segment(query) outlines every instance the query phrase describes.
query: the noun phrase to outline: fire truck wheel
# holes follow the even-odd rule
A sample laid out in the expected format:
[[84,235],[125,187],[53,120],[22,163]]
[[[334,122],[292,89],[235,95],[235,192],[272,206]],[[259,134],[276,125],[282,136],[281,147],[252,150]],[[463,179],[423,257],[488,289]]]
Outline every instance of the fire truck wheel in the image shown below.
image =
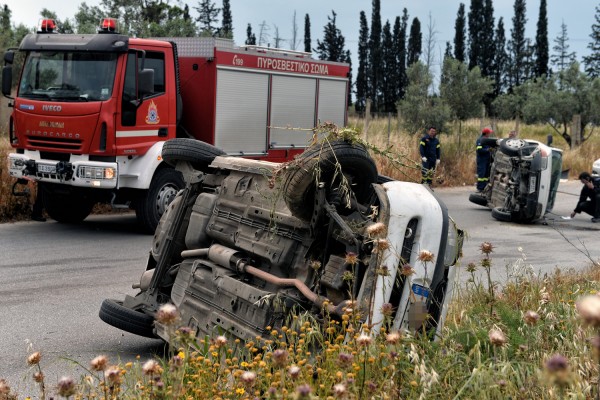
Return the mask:
[[112,326],[131,333],[145,337],[154,338],[158,337],[154,333],[153,328],[154,318],[150,315],[124,307],[121,301],[110,299],[106,299],[102,302],[99,314],[101,320]]
[[201,170],[205,170],[212,162],[216,156],[227,155],[224,151],[210,144],[198,140],[187,138],[175,138],[165,142],[162,151],[163,160],[168,164],[175,167],[178,161],[188,161],[194,169]]
[[78,223],[82,221],[91,213],[94,203],[89,199],[73,196],[66,196],[54,193],[50,194],[45,193],[42,200],[44,208],[50,217],[58,222],[65,223]]
[[500,221],[509,222],[513,221],[512,220],[512,213],[503,209],[500,207],[496,207],[492,209],[492,217]]
[[378,181],[377,167],[365,147],[347,142],[342,140],[338,140],[309,148],[297,158],[290,168],[284,184],[284,197],[287,205],[293,215],[304,220],[310,220],[313,214],[316,188],[316,174],[320,173],[319,182],[326,182],[326,187],[329,188],[339,166],[347,179],[356,198],[360,202],[365,201],[371,193],[371,184]]
[[166,211],[168,206],[178,193],[185,185],[183,178],[180,172],[170,168],[163,168],[156,171],[149,188],[145,196],[139,199],[136,205],[136,217],[143,228],[149,233],[154,233],[162,215]]

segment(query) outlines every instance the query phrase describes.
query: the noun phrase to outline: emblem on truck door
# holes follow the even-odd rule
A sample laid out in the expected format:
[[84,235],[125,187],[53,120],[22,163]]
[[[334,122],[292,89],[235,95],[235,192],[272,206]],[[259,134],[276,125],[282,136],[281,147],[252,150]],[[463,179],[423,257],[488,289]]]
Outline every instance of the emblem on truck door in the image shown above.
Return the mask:
[[147,115],[145,119],[145,122],[149,124],[157,124],[160,122],[160,118],[158,114],[158,110],[156,104],[152,100],[149,105]]

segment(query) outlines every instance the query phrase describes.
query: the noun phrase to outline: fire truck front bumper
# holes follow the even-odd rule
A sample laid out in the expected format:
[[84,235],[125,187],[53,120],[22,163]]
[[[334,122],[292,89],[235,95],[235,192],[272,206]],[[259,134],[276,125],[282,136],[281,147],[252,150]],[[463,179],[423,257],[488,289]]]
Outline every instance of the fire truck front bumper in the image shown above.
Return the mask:
[[38,181],[58,183],[74,186],[95,188],[110,189],[118,187],[118,164],[115,162],[100,162],[85,160],[60,161],[41,159],[37,159],[28,155],[12,153],[9,156],[9,175],[17,179],[21,178]]

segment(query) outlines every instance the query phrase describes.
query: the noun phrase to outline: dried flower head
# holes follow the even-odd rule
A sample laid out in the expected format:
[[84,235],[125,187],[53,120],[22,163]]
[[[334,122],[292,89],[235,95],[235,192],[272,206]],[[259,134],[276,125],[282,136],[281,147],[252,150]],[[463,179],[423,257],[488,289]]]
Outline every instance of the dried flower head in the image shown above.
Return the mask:
[[391,332],[386,335],[386,342],[389,344],[395,344],[399,342],[402,338],[402,334],[401,336],[400,332],[394,331],[396,332]]
[[240,379],[245,385],[250,386],[252,386],[255,382],[257,377],[256,373],[252,371],[245,371],[240,375]]
[[353,362],[354,358],[352,354],[346,353],[340,353],[338,356],[339,363],[342,368],[347,368],[351,366]]
[[504,333],[500,330],[496,329],[493,329],[489,331],[489,339],[491,344],[495,346],[502,346],[507,343],[507,339]]
[[182,353],[177,353],[179,354],[174,355],[169,362],[170,366],[171,366],[171,370],[175,370],[183,366],[184,362],[184,357],[182,357]]
[[309,264],[312,269],[316,271],[320,269],[322,265],[320,261],[315,260],[311,260]]
[[580,316],[586,325],[594,327],[600,327],[600,297],[595,295],[588,295],[578,300],[576,304],[576,308]]
[[105,378],[109,383],[112,386],[119,384],[121,380],[121,376],[120,369],[118,366],[112,366],[108,368],[107,368],[104,373]]
[[540,317],[538,313],[534,311],[530,310],[524,314],[524,320],[526,324],[531,326],[536,325]]
[[75,382],[72,377],[67,376],[63,376],[58,382],[57,387],[57,391],[60,396],[67,398],[75,394],[76,390],[76,387]]
[[493,252],[494,246],[489,242],[484,242],[480,245],[480,249],[483,254],[489,254]]
[[366,334],[361,334],[356,340],[358,345],[365,347],[371,344],[372,340],[372,338],[370,335]]
[[156,314],[155,319],[160,323],[167,325],[172,325],[178,321],[179,317],[178,311],[174,305],[169,303],[165,303],[158,310]]
[[550,294],[544,290],[542,290],[540,296],[540,304],[543,305],[548,304],[550,301]]
[[226,345],[228,341],[226,337],[222,335],[215,337],[214,343],[216,347],[216,348],[220,348]]
[[41,353],[39,352],[35,352],[28,356],[28,357],[27,361],[29,365],[38,365],[41,359]]
[[477,265],[475,263],[471,262],[467,264],[467,272],[472,273],[476,271],[477,269]]
[[301,370],[297,365],[291,365],[288,372],[292,379],[297,379],[300,374]]
[[310,395],[312,390],[309,384],[305,383],[303,383],[296,388],[296,392],[299,398],[308,398]]
[[333,393],[335,397],[341,397],[345,395],[347,391],[346,386],[342,383],[338,383],[333,386]]
[[557,373],[566,371],[568,368],[568,359],[560,354],[555,354],[546,360],[545,365],[546,370],[551,373]]
[[401,275],[406,276],[410,276],[414,274],[415,272],[414,268],[409,264],[407,263],[405,264],[403,264],[400,271]]
[[283,367],[287,364],[288,356],[288,351],[284,349],[277,349],[273,351],[272,355],[272,359],[274,366],[279,367]]
[[163,372],[162,368],[159,363],[155,360],[151,359],[152,360],[148,360],[142,367],[142,370],[145,375],[153,376],[154,375],[159,375]]
[[394,308],[392,304],[390,303],[383,303],[381,307],[381,312],[384,316],[388,317],[391,316],[394,310]]
[[0,399],[9,399],[11,398],[10,391],[11,393],[11,389],[7,382],[3,379],[0,379]]
[[388,240],[386,239],[375,239],[374,242],[375,250],[373,251],[380,252],[384,251],[390,248],[390,244]]
[[366,233],[370,236],[372,237],[377,236],[384,236],[387,232],[387,228],[385,224],[381,222],[377,222],[368,226],[366,229]]
[[108,359],[105,355],[101,355],[96,357],[91,361],[90,365],[92,370],[95,371],[103,371],[107,368],[108,364]]
[[358,256],[357,254],[352,252],[348,252],[345,256],[345,263],[350,265],[354,265],[358,264]]
[[427,250],[424,250],[420,251],[418,256],[418,260],[422,262],[432,262],[434,259],[435,258],[433,253]]
[[[39,371],[38,371],[33,374],[33,378],[36,383],[40,383],[43,382],[45,377],[43,373]],[[2,398],[1,394],[0,397],[1,398]]]

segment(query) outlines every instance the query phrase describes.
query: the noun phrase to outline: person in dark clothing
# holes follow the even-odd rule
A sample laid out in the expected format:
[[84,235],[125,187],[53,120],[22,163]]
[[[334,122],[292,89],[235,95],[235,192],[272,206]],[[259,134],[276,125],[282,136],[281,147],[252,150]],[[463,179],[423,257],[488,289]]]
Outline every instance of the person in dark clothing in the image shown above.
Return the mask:
[[579,174],[579,179],[584,185],[581,191],[579,199],[576,208],[571,214],[571,218],[575,217],[575,215],[583,211],[592,216],[591,221],[595,223],[600,222],[600,177],[593,177],[587,172],[583,172]]
[[489,182],[492,162],[492,155],[490,146],[482,143],[482,138],[488,138],[493,133],[492,129],[486,127],[482,130],[481,135],[476,142],[476,155],[477,179],[476,188],[478,192],[482,192]]
[[421,183],[431,185],[433,176],[436,168],[440,162],[440,143],[436,136],[437,135],[437,131],[435,127],[430,127],[427,134],[422,137],[419,144],[419,149],[422,160],[422,179]]
[[34,205],[33,203],[31,218],[32,220],[40,222],[44,222],[47,220],[46,219],[43,215],[43,193],[38,184]]

